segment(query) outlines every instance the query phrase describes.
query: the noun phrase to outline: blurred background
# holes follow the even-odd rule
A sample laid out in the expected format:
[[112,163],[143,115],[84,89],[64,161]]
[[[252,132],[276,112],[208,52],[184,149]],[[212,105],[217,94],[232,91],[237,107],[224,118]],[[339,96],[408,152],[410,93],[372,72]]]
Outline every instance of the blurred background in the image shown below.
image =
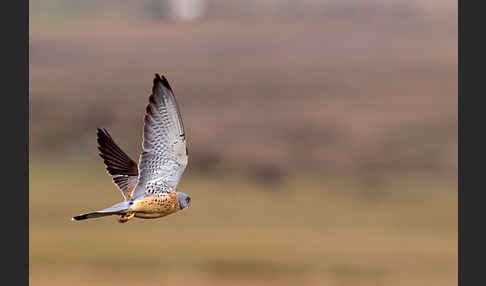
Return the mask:
[[[30,0],[30,285],[457,285],[457,1],[421,0],[312,0],[300,1],[278,0],[152,0],[126,1]],[[104,127],[136,162],[140,153],[144,110],[156,71],[166,76],[173,88],[183,115],[189,147],[189,163],[178,189],[192,196],[192,208],[159,220],[133,220],[127,224],[119,224],[116,217],[74,223],[71,216],[108,206],[123,199],[107,174],[96,148],[96,127]]]

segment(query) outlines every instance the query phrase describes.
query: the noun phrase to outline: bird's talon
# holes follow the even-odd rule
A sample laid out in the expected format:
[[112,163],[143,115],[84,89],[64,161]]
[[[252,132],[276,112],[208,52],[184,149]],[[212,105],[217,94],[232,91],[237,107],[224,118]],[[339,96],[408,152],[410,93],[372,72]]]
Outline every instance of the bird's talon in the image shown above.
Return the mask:
[[127,222],[135,216],[135,212],[130,212],[128,213],[127,213],[121,216],[119,220],[120,223],[125,223]]

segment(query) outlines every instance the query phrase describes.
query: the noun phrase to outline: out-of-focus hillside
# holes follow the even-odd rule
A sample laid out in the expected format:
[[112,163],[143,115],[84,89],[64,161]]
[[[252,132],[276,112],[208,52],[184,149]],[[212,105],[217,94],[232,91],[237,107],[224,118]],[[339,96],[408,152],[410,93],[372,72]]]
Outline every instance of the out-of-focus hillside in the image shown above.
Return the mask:
[[[398,1],[393,5],[370,0],[364,3],[328,1],[326,5],[314,0],[302,6],[265,1],[257,7],[254,1],[207,1],[201,17],[189,22],[165,15],[167,1],[142,1],[137,6],[129,1],[119,5],[110,0],[97,9],[98,1],[31,2],[30,62],[31,156],[96,156],[95,127],[107,127],[116,140],[135,158],[140,150],[142,119],[154,72],[160,72],[167,76],[178,97],[189,139],[190,167],[199,171],[244,170],[277,178],[294,171],[368,173],[395,172],[455,172],[457,163],[457,20],[448,3]],[[148,10],[161,17],[148,17]]]

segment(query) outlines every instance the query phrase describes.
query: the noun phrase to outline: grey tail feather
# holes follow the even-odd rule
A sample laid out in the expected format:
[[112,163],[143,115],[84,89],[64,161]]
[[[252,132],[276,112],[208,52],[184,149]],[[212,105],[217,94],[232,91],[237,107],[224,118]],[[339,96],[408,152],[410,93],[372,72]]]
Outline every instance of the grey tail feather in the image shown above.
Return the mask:
[[123,202],[122,202],[112,206],[112,207],[97,211],[73,217],[72,220],[76,220],[77,221],[82,220],[107,216],[119,214],[122,214],[129,210],[131,205],[132,205],[133,201],[125,201]]

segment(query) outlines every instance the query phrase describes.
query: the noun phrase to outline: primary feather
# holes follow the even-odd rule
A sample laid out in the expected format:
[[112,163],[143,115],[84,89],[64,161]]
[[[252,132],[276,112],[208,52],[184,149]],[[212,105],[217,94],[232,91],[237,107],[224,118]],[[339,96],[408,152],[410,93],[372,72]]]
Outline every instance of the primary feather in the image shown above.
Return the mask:
[[178,183],[182,174],[186,167],[188,159],[185,134],[181,116],[177,104],[175,97],[171,88],[165,77],[156,74],[153,84],[152,93],[149,98],[149,103],[146,109],[146,114],[144,119],[143,146],[143,150],[139,160],[138,171],[139,175],[138,179],[138,183],[133,192],[133,198],[142,197],[174,190]]
[[98,150],[100,151],[100,157],[103,158],[107,171],[113,178],[114,183],[118,186],[125,200],[131,199],[131,194],[137,182],[138,176],[138,166],[115,142],[107,130],[98,128],[97,133]]

